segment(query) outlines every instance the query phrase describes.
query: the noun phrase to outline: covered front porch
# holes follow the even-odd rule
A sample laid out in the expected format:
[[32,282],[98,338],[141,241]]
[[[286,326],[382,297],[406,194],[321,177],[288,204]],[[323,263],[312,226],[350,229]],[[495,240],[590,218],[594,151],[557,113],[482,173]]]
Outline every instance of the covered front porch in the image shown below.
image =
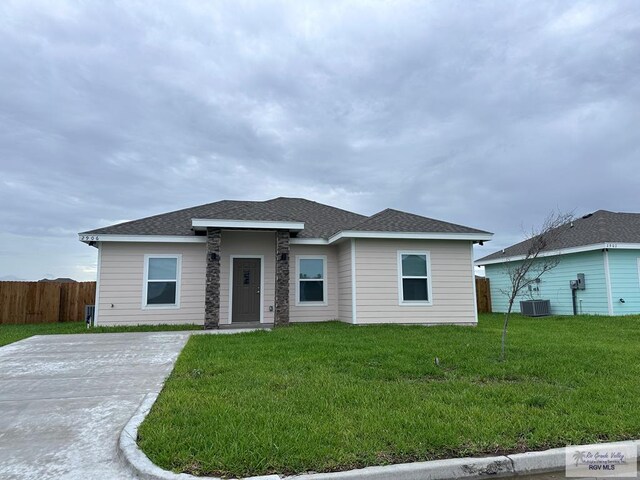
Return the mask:
[[227,328],[251,328],[287,325],[289,321],[290,241],[291,229],[255,228],[228,228],[207,226],[202,228],[207,237],[206,250],[205,320],[204,329]]

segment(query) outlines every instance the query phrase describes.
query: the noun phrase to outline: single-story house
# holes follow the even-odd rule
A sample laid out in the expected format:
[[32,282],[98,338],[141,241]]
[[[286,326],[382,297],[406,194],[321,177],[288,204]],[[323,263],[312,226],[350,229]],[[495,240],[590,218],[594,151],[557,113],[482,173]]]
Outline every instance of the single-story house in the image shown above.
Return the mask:
[[491,233],[388,208],[369,217],[300,198],[276,198],[266,201],[220,201],[80,233],[81,241],[98,248],[98,264],[95,323],[100,325],[201,323],[207,328],[280,324],[334,320],[357,324],[393,323],[406,324],[459,324],[472,325],[477,323],[472,247],[474,243],[491,240]]
[[[518,300],[537,299],[550,301],[551,313],[559,315],[572,315],[574,306],[573,294],[576,300],[576,313],[612,315],[640,314],[640,213],[620,213],[600,210],[562,225],[553,241],[539,257],[553,256],[559,260],[556,267],[542,275],[540,282],[530,286]],[[523,259],[529,242],[524,241],[477,260],[476,265],[485,267],[485,274],[490,280],[492,306],[493,312],[504,312],[507,308],[507,298],[501,291],[509,285],[508,268]],[[514,303],[514,311],[520,311],[519,300]]]

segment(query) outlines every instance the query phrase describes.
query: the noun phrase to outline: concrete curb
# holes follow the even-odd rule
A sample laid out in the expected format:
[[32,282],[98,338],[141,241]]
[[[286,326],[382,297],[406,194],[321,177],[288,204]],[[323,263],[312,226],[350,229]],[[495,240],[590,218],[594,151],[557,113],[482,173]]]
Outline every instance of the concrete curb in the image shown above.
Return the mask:
[[[428,478],[434,480],[443,480],[459,478],[470,479],[514,475],[513,462],[506,456],[482,458],[468,458],[441,460],[365,468],[341,472],[306,474],[284,477],[277,475],[256,476],[245,480],[334,480],[385,480],[389,479],[404,480],[416,480]],[[223,480],[217,477],[198,477],[183,473],[177,474],[163,469],[154,464],[139,448],[136,441],[139,427],[157,399],[159,392],[154,392],[146,395],[137,410],[121,432],[118,445],[121,458],[142,480]],[[564,468],[564,453],[560,467]],[[534,470],[540,472],[549,470]]]
[[425,480],[474,479],[503,477],[514,474],[511,462],[507,456],[498,456],[482,458],[460,458],[371,467],[341,472],[310,474],[299,475],[285,478],[289,480]]
[[[531,475],[565,470],[565,448],[556,448],[545,451],[477,458],[459,458],[383,466],[378,466],[340,472],[303,474],[292,476],[268,475],[253,477],[245,480],[416,480],[426,479],[436,480],[493,478],[518,475]],[[162,469],[153,463],[149,459],[138,447],[136,440],[139,427],[157,399],[159,392],[154,392],[146,395],[135,413],[120,433],[118,446],[121,459],[143,480],[223,480],[217,477],[198,477],[183,473],[178,474]],[[635,441],[636,446],[640,448],[640,441]]]

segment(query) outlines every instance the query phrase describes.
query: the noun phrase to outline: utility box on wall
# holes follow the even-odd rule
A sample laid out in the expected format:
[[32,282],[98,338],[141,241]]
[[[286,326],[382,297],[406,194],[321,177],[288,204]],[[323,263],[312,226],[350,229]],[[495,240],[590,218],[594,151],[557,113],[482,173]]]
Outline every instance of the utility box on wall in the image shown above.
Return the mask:
[[578,273],[577,276],[577,289],[580,290],[585,290],[585,275],[582,273]]

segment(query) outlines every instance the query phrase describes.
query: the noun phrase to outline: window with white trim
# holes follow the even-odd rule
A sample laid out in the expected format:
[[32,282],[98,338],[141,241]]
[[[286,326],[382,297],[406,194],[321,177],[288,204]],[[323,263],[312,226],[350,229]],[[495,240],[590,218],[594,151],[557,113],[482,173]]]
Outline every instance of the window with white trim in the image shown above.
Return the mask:
[[412,304],[431,305],[431,298],[430,257],[428,251],[398,251],[398,258],[399,290],[399,299],[401,304]]
[[180,281],[181,255],[145,255],[145,279],[143,295],[143,307],[148,308],[174,308],[179,306]]
[[300,305],[327,305],[326,265],[326,256],[312,256],[302,255],[296,256],[297,288],[296,303]]

